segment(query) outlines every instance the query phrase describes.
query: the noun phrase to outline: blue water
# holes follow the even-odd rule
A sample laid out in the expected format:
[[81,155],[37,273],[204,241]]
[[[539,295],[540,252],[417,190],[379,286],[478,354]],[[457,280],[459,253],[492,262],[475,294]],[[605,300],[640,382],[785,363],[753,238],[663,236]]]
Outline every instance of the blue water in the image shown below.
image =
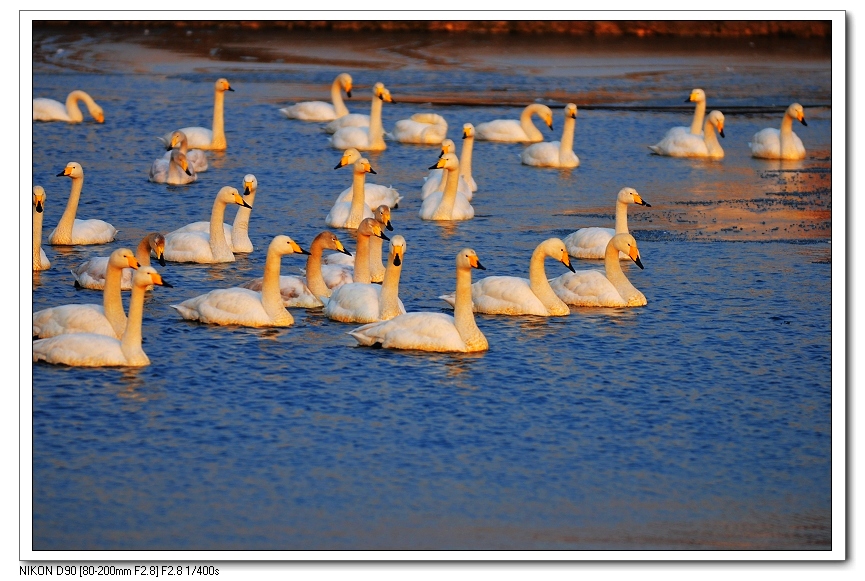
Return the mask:
[[[80,37],[52,31],[34,34],[34,95],[58,98],[77,87],[89,91],[105,110],[106,124],[33,123],[33,181],[48,192],[43,244],[63,211],[70,180],[54,176],[71,160],[82,164],[86,175],[78,216],[107,219],[121,231],[110,246],[44,247],[53,266],[33,277],[33,310],[71,302],[101,303],[101,293],[73,288],[70,267],[121,246],[134,248],[145,233],[207,219],[216,191],[253,172],[260,183],[249,231],[256,251],[223,265],[172,264],[158,269],[173,286],[148,293],[143,332],[151,366],[138,369],[79,369],[43,364],[33,365],[33,549],[38,550],[126,549],[831,549],[831,89],[828,57],[795,63],[777,55],[739,63],[719,79],[700,65],[727,57],[709,52],[654,61],[650,52],[629,55],[636,64],[601,75],[535,66],[545,48],[538,47],[527,65],[519,53],[497,48],[510,67],[468,59],[399,61],[390,70],[360,57],[388,54],[386,35],[376,53],[351,54],[356,88],[349,109],[367,113],[371,83],[384,81],[398,103],[384,105],[384,127],[419,110],[435,110],[446,117],[456,142],[463,123],[518,116],[521,106],[463,105],[441,106],[400,102],[400,95],[465,95],[466,100],[495,101],[497,85],[519,92],[555,90],[574,98],[604,88],[614,109],[585,107],[578,115],[574,149],[583,162],[577,170],[546,170],[519,165],[520,144],[474,143],[475,219],[441,225],[419,220],[420,186],[439,150],[390,142],[384,153],[369,154],[377,183],[392,184],[406,197],[392,216],[395,231],[408,240],[399,293],[408,310],[448,312],[438,296],[454,290],[454,254],[468,245],[476,250],[489,275],[525,275],[535,245],[583,226],[612,225],[614,194],[623,186],[634,186],[653,207],[628,210],[645,269],[624,265],[628,277],[649,299],[642,309],[574,309],[567,318],[476,316],[491,349],[466,356],[357,348],[345,325],[328,320],[319,311],[292,309],[295,325],[280,330],[224,327],[185,322],[169,305],[261,275],[267,243],[285,233],[306,247],[325,226],[324,215],[351,178],[318,126],[281,117],[287,85],[310,86],[319,99],[341,67],[270,60],[198,58],[180,52],[167,62],[121,51],[110,32],[95,30]],[[169,187],[147,182],[149,164],[162,153],[154,137],[181,125],[211,123],[213,81],[226,76],[236,91],[226,95],[227,152],[210,154],[210,169],[189,187]],[[707,90],[710,109],[747,105],[757,112],[726,113],[723,162],[649,156],[648,148],[671,126],[689,124],[691,113],[681,102],[696,85]],[[783,164],[750,159],[746,141],[760,128],[779,125],[782,109],[795,99],[806,105],[807,127],[795,127],[810,153],[806,161]],[[282,272],[297,273],[305,260],[287,255]],[[546,138],[559,139],[562,101],[554,101],[556,130]],[[550,278],[566,271],[558,262],[546,261]],[[601,261],[574,261],[576,268],[602,268]],[[349,231],[337,231],[350,250],[356,245]],[[760,84],[768,71],[777,82]]]

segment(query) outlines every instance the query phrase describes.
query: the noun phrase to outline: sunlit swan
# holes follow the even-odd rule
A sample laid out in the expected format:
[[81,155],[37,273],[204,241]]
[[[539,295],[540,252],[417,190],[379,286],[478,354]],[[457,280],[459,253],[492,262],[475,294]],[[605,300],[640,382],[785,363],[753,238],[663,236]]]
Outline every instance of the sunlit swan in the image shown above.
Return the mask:
[[[516,315],[561,316],[571,314],[568,306],[558,298],[551,287],[546,275],[544,265],[544,257],[551,257],[563,263],[573,272],[564,243],[560,239],[550,238],[538,245],[532,255],[529,268],[529,279],[511,276],[498,276],[486,277],[472,284],[471,291],[474,312],[493,314]],[[439,297],[453,306],[455,302],[455,294],[450,294]]]
[[[391,208],[396,208],[402,197],[396,189],[392,187],[375,184],[364,181],[364,201],[370,208],[374,208],[380,205],[385,204]],[[349,148],[344,153],[342,157],[334,169],[338,169],[347,165],[352,165],[362,157],[359,151],[354,148]],[[350,202],[353,196],[353,186],[349,186],[342,191],[336,200],[336,203],[345,202]]]
[[83,121],[83,115],[78,105],[78,101],[83,101],[93,119],[100,123],[104,123],[104,113],[102,109],[85,91],[76,90],[69,93],[66,100],[65,105],[55,100],[46,98],[33,98],[33,121],[63,121],[71,123],[79,123]]
[[[446,184],[444,177],[447,171],[443,169],[435,168],[430,170],[428,176],[424,176],[424,183],[421,190],[421,199],[424,199],[434,192],[443,192]],[[457,191],[464,196],[470,202],[473,196],[473,192],[470,185],[467,181],[463,172],[464,164],[463,157],[460,155],[460,172]],[[455,143],[450,139],[444,139],[441,144],[441,149],[440,158],[447,153],[455,153]],[[463,152],[468,151],[464,140]],[[468,148],[469,156],[472,148]],[[469,174],[470,172],[470,161],[469,163]]]
[[656,145],[649,147],[655,154],[676,157],[705,158],[720,159],[724,157],[724,151],[718,141],[715,129],[721,137],[725,137],[724,130],[724,116],[720,111],[714,110],[706,117],[703,133],[698,135],[682,131],[670,133]]
[[389,92],[382,83],[376,83],[373,89],[373,94],[369,125],[368,127],[344,127],[336,131],[329,140],[332,147],[342,150],[353,148],[363,151],[384,151],[386,147],[381,117],[383,102],[394,102]]
[[539,167],[549,167],[572,168],[579,166],[580,160],[573,151],[574,132],[577,114],[577,105],[570,103],[564,108],[565,121],[561,141],[535,143],[527,147],[521,154],[522,164]]
[[154,161],[151,167],[149,175],[149,181],[156,183],[166,183],[170,185],[184,185],[196,181],[197,177],[188,161],[187,157],[179,149],[172,149],[169,153],[169,158],[166,164],[165,158],[160,158]]
[[[347,282],[352,282],[354,273],[355,257],[345,253],[332,253],[322,258],[322,274],[328,287],[332,289]],[[369,241],[369,257],[368,261],[371,281],[376,283],[384,281],[385,267],[382,262],[382,251],[383,239],[377,236],[370,236]],[[389,231],[393,231],[390,209],[387,205],[381,205],[374,210],[374,217],[376,221]]]
[[57,176],[66,176],[71,178],[72,182],[69,200],[62,216],[55,229],[49,235],[48,240],[51,245],[73,245],[104,244],[114,240],[117,230],[110,224],[100,219],[90,219],[82,220],[76,218],[77,209],[81,192],[83,187],[84,175],[82,166],[75,162],[70,162]]
[[176,262],[216,263],[225,262],[234,262],[235,258],[226,240],[223,224],[224,213],[227,205],[233,203],[246,207],[250,207],[236,189],[230,186],[224,186],[218,192],[213,204],[208,232],[193,231],[189,232],[179,231],[174,231],[166,235],[166,242],[164,254],[165,260]]
[[109,257],[102,305],[92,304],[69,304],[40,310],[33,314],[33,336],[43,338],[64,334],[79,333],[92,333],[117,337],[121,336],[127,324],[127,317],[123,309],[120,285],[122,269],[127,268],[138,269],[139,265],[131,249],[121,248],[114,251]]
[[343,285],[333,291],[332,295],[327,299],[323,313],[330,319],[342,322],[365,323],[388,320],[406,312],[402,302],[398,296],[398,287],[406,246],[405,239],[399,234],[391,239],[387,266],[382,285],[356,282]]
[[424,220],[467,220],[474,217],[474,209],[464,195],[458,193],[459,167],[459,161],[456,155],[452,153],[447,153],[440,157],[437,163],[428,169],[438,168],[446,169],[448,173],[444,192],[434,192],[423,200],[419,213],[420,218]]
[[[224,91],[234,91],[226,79],[220,78],[214,84],[214,103],[212,129],[201,127],[186,127],[179,129],[187,136],[188,148],[208,150],[225,150],[227,146],[224,128]],[[168,132],[160,138],[166,146],[170,143],[172,132]]]
[[567,304],[578,306],[623,307],[631,307],[647,305],[647,301],[644,295],[632,285],[622,271],[618,254],[624,253],[643,270],[636,242],[630,234],[616,234],[608,243],[604,257],[605,273],[598,271],[577,271],[573,273],[566,273],[550,281],[553,291]]
[[[336,235],[327,230],[318,234],[312,242],[306,264],[306,277],[290,276],[283,275],[279,277],[279,285],[283,304],[287,307],[316,308],[324,306],[319,297],[329,297],[332,291],[327,287],[321,273],[321,260],[323,250],[328,249],[335,250],[350,255],[339,240]],[[263,288],[263,278],[258,278],[241,285],[241,287],[259,291]],[[345,282],[352,282],[350,278]]]
[[353,163],[354,171],[353,175],[352,198],[350,202],[336,202],[327,215],[325,220],[327,225],[332,227],[353,229],[358,227],[359,223],[365,218],[373,218],[372,209],[364,201],[365,197],[364,190],[365,175],[369,173],[376,174],[366,158],[361,158]]
[[44,205],[46,197],[43,186],[33,186],[33,195],[32,193],[33,209],[32,215],[33,223],[33,271],[47,270],[50,266],[50,262],[41,247],[42,228],[44,213]]
[[527,106],[523,111],[519,120],[496,120],[479,124],[476,128],[476,138],[480,140],[507,142],[539,142],[543,140],[542,134],[534,125],[531,120],[531,115],[536,114],[553,130],[553,114],[548,106],[535,103]]
[[680,126],[673,127],[666,132],[663,139],[666,139],[676,134],[682,133],[696,135],[702,135],[704,123],[704,119],[706,110],[706,97],[705,92],[701,89],[693,89],[690,94],[688,99],[685,99],[685,103],[692,102],[696,103],[693,119],[690,127]]
[[352,78],[348,73],[342,73],[336,77],[331,86],[331,95],[332,103],[317,101],[302,102],[278,110],[288,118],[306,121],[330,121],[347,115],[349,112],[344,103],[341,94],[342,89],[346,92],[347,97],[351,98]]
[[393,131],[387,136],[402,143],[425,144],[439,145],[445,139],[448,126],[446,120],[438,114],[426,112],[413,114],[409,119],[404,119],[396,121]]
[[[105,287],[109,261],[108,256],[90,258],[71,271],[75,279],[75,288],[84,288],[96,290],[100,290]],[[142,239],[136,249],[135,256],[140,266],[151,266],[151,253],[153,253],[161,266],[165,266],[165,261],[163,255],[165,244],[165,238],[161,233],[151,232]],[[133,268],[125,267],[122,271],[120,287],[123,290],[131,290],[132,286]]]
[[[569,254],[573,257],[583,259],[604,258],[609,240],[616,234],[629,232],[627,224],[627,204],[636,204],[651,207],[649,203],[645,202],[637,191],[629,187],[625,187],[618,192],[615,213],[615,228],[588,227],[580,229],[570,234],[563,239],[566,245]],[[629,258],[624,253],[622,259]]]
[[796,160],[804,159],[806,152],[802,140],[792,131],[792,124],[794,119],[807,126],[804,116],[804,108],[798,103],[793,103],[788,107],[782,120],[780,130],[772,128],[767,128],[755,133],[749,144],[753,158]]
[[162,158],[165,162],[169,162],[171,150],[176,149],[185,155],[192,169],[195,174],[208,170],[208,162],[206,154],[203,150],[197,149],[189,149],[186,134],[179,130],[172,132],[170,140],[166,147],[167,151]]
[[459,252],[456,261],[456,298],[453,316],[441,313],[413,312],[400,315],[387,321],[371,323],[348,332],[361,345],[400,349],[408,349],[443,352],[469,352],[484,351],[488,349],[487,339],[476,325],[472,308],[471,285],[471,268],[485,269],[480,263],[474,250],[467,248]]
[[142,321],[145,290],[152,285],[171,287],[153,267],[142,267],[136,273],[133,279],[134,284],[130,300],[128,322],[120,340],[113,337],[95,334],[62,335],[32,342],[33,361],[45,361],[49,363],[88,367],[117,366],[145,366],[151,362],[142,348]]
[[225,289],[218,289],[171,306],[179,312],[184,319],[219,325],[238,325],[254,327],[289,326],[295,321],[285,307],[280,292],[280,275],[281,257],[288,254],[310,254],[287,236],[279,235],[274,238],[268,248],[261,291],[257,292],[246,288],[236,287]]

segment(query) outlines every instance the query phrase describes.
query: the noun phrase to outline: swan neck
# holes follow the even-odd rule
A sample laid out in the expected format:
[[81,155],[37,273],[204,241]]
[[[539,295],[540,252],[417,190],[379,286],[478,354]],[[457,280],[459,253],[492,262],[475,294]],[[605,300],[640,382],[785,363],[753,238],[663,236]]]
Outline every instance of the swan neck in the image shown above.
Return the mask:
[[393,261],[389,260],[385,272],[379,299],[379,316],[380,320],[389,320],[400,314],[398,295],[398,289],[402,266],[401,262],[399,266],[394,266]]
[[136,248],[135,255],[140,267],[147,266],[151,266],[150,252],[151,252],[149,239],[146,237],[141,241]]
[[370,236],[358,234],[357,245],[354,267],[353,282],[358,283],[371,283],[371,275],[369,265],[370,243]]
[[446,170],[447,174],[445,187],[440,204],[436,211],[436,215],[443,215],[449,218],[452,216],[458,189],[459,174],[458,170]]
[[347,228],[357,228],[360,223],[363,219],[364,213],[363,213],[365,201],[365,172],[355,172],[353,176],[352,197],[349,214],[345,226]]
[[785,114],[781,122],[779,139],[780,143],[780,151],[783,158],[783,153],[793,148],[793,117]]
[[81,192],[83,187],[83,176],[72,178],[70,196],[63,214],[55,230],[54,242],[61,244],[72,244],[72,233],[73,227]]
[[383,239],[374,236],[369,238],[369,256],[368,263],[370,267],[371,277],[374,270],[380,272],[386,269],[383,262]]
[[706,123],[704,131],[704,143],[706,144],[707,150],[710,156],[723,155],[723,151],[714,128],[710,123]]
[[471,270],[467,268],[457,268],[456,277],[456,288],[454,306],[454,324],[459,335],[470,349],[478,350],[486,348],[487,342],[477,325],[474,318],[471,291]]
[[286,324],[290,324],[294,321],[290,314],[286,309],[283,302],[280,290],[280,279],[281,261],[282,255],[278,253],[275,248],[268,248],[264,270],[261,294],[261,300],[264,309],[269,318],[275,322]]
[[702,133],[706,108],[706,101],[697,101],[693,118],[690,130],[690,134],[699,135]]
[[322,262],[323,244],[317,240],[314,240],[310,249],[310,254],[307,258],[306,267],[306,281],[307,287],[316,298],[323,296],[329,297],[332,291],[327,287],[322,274]]
[[629,233],[627,219],[627,208],[628,204],[617,200],[615,215],[615,234],[625,233]]
[[128,364],[136,365],[149,364],[149,359],[142,349],[142,327],[145,286],[133,285],[129,306],[129,318],[121,339],[121,350],[125,357]]
[[560,144],[560,153],[559,151],[560,162],[565,160],[568,154],[573,154],[573,144],[576,120],[574,117],[567,117],[564,122],[563,132]]
[[[252,208],[247,208],[243,206],[239,206],[232,227],[232,243],[235,248],[246,245],[251,246],[251,242],[248,235],[248,229]],[[254,205],[256,190],[252,189],[245,199],[252,207]]]
[[217,197],[213,204],[210,221],[209,231],[211,251],[214,259],[218,261],[232,261],[234,257],[232,252],[226,241],[223,225],[226,203]]
[[464,138],[460,156],[460,164],[459,162],[460,169],[459,173],[463,176],[466,182],[470,183],[472,164],[472,154],[473,150],[474,136]]
[[127,317],[124,311],[122,302],[121,291],[122,268],[111,265],[110,259],[106,270],[105,285],[103,291],[103,304],[104,314],[114,329],[116,336],[121,337],[127,324]]
[[604,260],[606,277],[625,301],[631,296],[639,292],[630,282],[622,270],[619,255],[619,250],[611,244],[608,244],[605,253]]
[[[187,175],[181,166],[176,162],[174,158],[169,158],[169,169],[167,179],[167,184],[182,184],[186,182]],[[191,171],[191,163],[189,166]]]
[[349,112],[345,105],[341,95],[341,88],[340,79],[336,78],[331,87],[331,98],[335,113],[337,118],[344,116],[349,113]]
[[370,146],[373,150],[382,149],[384,144],[382,117],[381,119],[383,102],[379,97],[373,96],[371,107],[370,122],[368,133],[369,135]]
[[212,128],[212,138],[211,147],[215,149],[225,149],[227,144],[224,129],[224,92],[219,90],[215,90],[214,97],[214,106]]
[[523,130],[531,141],[542,141],[543,137],[541,133],[534,124],[531,118],[533,114],[541,112],[539,108],[534,106],[529,106],[523,110],[520,120],[520,124]]
[[94,106],[95,104],[88,95],[82,91],[71,91],[67,97],[65,105],[70,120],[74,122],[79,122],[83,121],[83,115],[78,105],[78,100],[84,100],[89,110],[92,112],[91,102]]
[[43,224],[44,212],[37,212],[35,206],[33,206],[33,258],[33,262],[34,270],[41,270],[42,266],[41,255],[41,243]]
[[546,276],[544,262],[547,254],[543,248],[539,246],[534,251],[531,258],[529,272],[529,282],[531,291],[535,294],[547,310],[552,314],[564,314],[569,312],[569,308],[554,292]]

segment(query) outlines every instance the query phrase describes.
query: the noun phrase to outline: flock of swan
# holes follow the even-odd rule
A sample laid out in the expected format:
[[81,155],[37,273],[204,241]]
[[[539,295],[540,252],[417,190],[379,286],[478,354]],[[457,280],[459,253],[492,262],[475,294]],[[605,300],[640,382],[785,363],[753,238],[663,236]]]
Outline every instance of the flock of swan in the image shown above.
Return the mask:
[[[386,134],[381,120],[382,104],[395,102],[389,90],[380,82],[373,84],[370,115],[350,114],[341,95],[351,96],[353,78],[344,72],[336,77],[331,88],[332,102],[303,102],[278,110],[289,119],[323,123],[331,146],[344,152],[334,168],[352,167],[352,185],[338,195],[324,221],[328,227],[357,231],[357,245],[354,257],[331,230],[318,233],[307,251],[288,236],[275,235],[267,249],[263,276],[236,287],[215,289],[172,306],[182,318],[210,324],[260,327],[292,325],[294,320],[288,308],[317,308],[334,321],[364,324],[348,333],[361,345],[429,351],[473,352],[489,349],[488,341],[475,322],[474,312],[505,315],[567,316],[571,306],[632,307],[647,305],[647,298],[628,280],[619,261],[628,260],[643,268],[637,243],[626,226],[628,205],[650,206],[634,188],[624,187],[616,195],[614,228],[580,228],[563,239],[549,238],[538,244],[529,261],[528,276],[491,276],[472,282],[472,270],[485,270],[475,250],[466,247],[455,256],[455,292],[439,297],[453,307],[453,316],[441,313],[407,312],[399,296],[399,280],[407,249],[405,237],[385,234],[394,230],[390,215],[403,198],[396,189],[367,182],[367,176],[377,174],[362,152],[385,150],[387,140],[439,146],[440,154],[422,185],[419,218],[432,221],[471,220],[475,215],[471,200],[479,188],[472,175],[471,163],[474,140],[528,143],[520,157],[523,164],[540,167],[578,168],[580,161],[573,149],[577,105],[565,105],[562,139],[546,143],[531,118],[537,115],[552,131],[554,114],[545,104],[528,104],[520,118],[463,124],[462,147],[458,157],[455,142],[446,137],[448,122],[439,114],[420,112],[400,121]],[[235,254],[255,251],[247,231],[258,185],[255,175],[246,174],[241,189],[223,185],[214,197],[209,221],[194,222],[165,234],[153,231],[142,239],[135,252],[125,247],[87,261],[72,270],[77,287],[103,290],[103,304],[69,304],[44,309],[33,314],[33,360],[75,366],[138,366],[150,364],[141,344],[144,295],[156,286],[170,286],[151,265],[152,256],[161,264],[234,262]],[[215,82],[212,128],[186,126],[158,137],[167,151],[151,163],[149,177],[152,182],[181,185],[193,182],[208,168],[206,150],[227,150],[224,126],[224,93],[235,89],[222,77]],[[722,158],[724,154],[716,136],[724,137],[724,116],[719,110],[706,114],[706,92],[694,88],[687,101],[697,103],[691,127],[672,127],[651,150],[655,154],[676,157]],[[117,230],[107,221],[75,217],[84,184],[84,168],[72,161],[57,175],[72,179],[66,208],[47,241],[52,245],[106,244],[114,240]],[[750,144],[753,157],[800,160],[806,155],[801,140],[792,130],[793,119],[806,125],[802,106],[795,102],[786,110],[780,129],[768,128],[755,133]],[[65,104],[48,99],[33,99],[33,120],[78,123],[84,119],[77,103],[83,102],[96,122],[104,123],[104,112],[86,92],[70,92]],[[46,196],[43,186],[33,185],[33,271],[52,266],[41,245]],[[287,276],[280,273],[283,255],[306,255],[304,276]],[[604,270],[576,270],[570,259],[604,259]],[[562,263],[569,271],[550,279],[545,269],[546,257]],[[233,224],[223,223],[227,206],[239,207]],[[123,309],[121,290],[131,290],[128,316]]]

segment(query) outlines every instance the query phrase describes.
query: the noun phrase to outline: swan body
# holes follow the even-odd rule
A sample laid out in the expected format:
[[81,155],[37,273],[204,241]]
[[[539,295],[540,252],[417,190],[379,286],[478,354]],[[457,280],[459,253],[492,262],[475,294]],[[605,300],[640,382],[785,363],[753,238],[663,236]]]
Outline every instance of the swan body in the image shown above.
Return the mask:
[[[471,295],[474,312],[493,314],[516,315],[561,316],[570,315],[570,308],[554,293],[546,276],[544,265],[544,257],[551,257],[565,264],[572,273],[574,270],[570,263],[564,241],[553,237],[538,245],[531,256],[528,279],[510,276],[495,276],[483,278],[471,285]],[[453,307],[455,301],[455,294],[440,296]]]
[[[322,274],[328,287],[332,289],[353,281],[355,257],[344,253],[332,253],[322,258]],[[371,236],[369,246],[369,265],[371,281],[376,283],[383,281],[386,268],[382,262],[382,238],[375,236]],[[389,231],[393,231],[390,209],[387,205],[381,205],[374,210],[374,219]]]
[[418,350],[438,352],[475,352],[488,350],[488,341],[475,323],[472,307],[471,290],[471,268],[485,269],[480,263],[474,250],[465,248],[456,257],[456,296],[453,316],[441,313],[412,312],[399,315],[390,320],[366,324],[348,333],[361,345],[370,346],[378,345],[385,348]]
[[[443,192],[446,184],[446,170],[437,168],[430,170],[428,176],[424,176],[424,183],[421,190],[421,199],[425,199],[431,194],[435,192]],[[463,155],[467,153],[471,156],[471,148],[467,148],[466,143],[464,140],[463,151],[460,157],[460,172],[457,191],[464,196],[470,202],[474,194],[470,184],[466,179],[463,169],[465,164]],[[450,139],[444,139],[441,144],[442,150],[439,157],[447,153],[455,153],[455,143]],[[468,164],[469,179],[471,179],[470,172],[470,160]],[[474,183],[473,179],[470,183]]]
[[289,107],[279,109],[287,118],[318,122],[323,121],[331,121],[349,114],[341,95],[342,90],[350,99],[353,80],[349,74],[343,73],[336,77],[331,86],[331,103],[320,101],[301,102]]
[[393,130],[388,136],[397,141],[404,143],[439,145],[446,136],[448,126],[446,120],[440,115],[433,113],[415,113],[408,119],[403,119],[396,122]]
[[52,99],[38,98],[33,98],[33,121],[64,121],[70,123],[79,123],[83,121],[83,115],[78,105],[79,100],[84,102],[91,116],[99,123],[104,123],[104,113],[102,109],[85,91],[76,90],[69,93],[64,104]]
[[754,158],[796,160],[804,159],[806,151],[801,140],[792,130],[793,120],[798,120],[802,125],[807,126],[804,116],[804,109],[799,103],[793,103],[788,107],[782,120],[780,130],[772,128],[767,128],[755,133],[749,145]]
[[33,208],[32,216],[33,220],[33,271],[47,270],[50,266],[50,262],[41,247],[42,228],[44,213],[44,205],[46,197],[43,186],[33,186],[33,192],[32,196]]
[[287,236],[281,235],[275,237],[269,246],[266,258],[261,292],[239,287],[212,290],[208,293],[192,298],[171,307],[178,311],[184,319],[219,325],[238,325],[254,327],[288,326],[294,323],[292,315],[286,310],[280,293],[279,278],[281,256],[294,253],[309,254]]
[[164,260],[175,262],[217,263],[224,262],[234,262],[235,258],[226,240],[223,220],[226,206],[231,203],[250,208],[237,190],[230,186],[225,186],[219,190],[213,204],[208,232],[175,230],[165,236],[165,242]]
[[324,127],[326,133],[333,134],[340,129],[352,127],[359,128],[365,128],[370,126],[370,116],[366,114],[350,113],[326,124]]
[[355,229],[364,218],[373,218],[373,212],[365,202],[365,192],[364,185],[366,173],[376,174],[366,158],[361,158],[353,163],[354,171],[353,175],[352,198],[350,202],[336,202],[327,215],[325,221],[329,227]]
[[48,240],[51,245],[75,245],[104,244],[114,240],[117,230],[110,224],[102,220],[94,219],[81,220],[76,218],[77,209],[81,192],[83,187],[84,174],[82,166],[75,162],[70,162],[57,176],[66,176],[72,179],[70,196],[63,214],[55,229],[49,235]]
[[[604,258],[608,243],[613,236],[620,233],[628,233],[627,218],[627,204],[636,204],[651,207],[649,203],[645,202],[637,191],[629,187],[620,189],[617,196],[615,215],[615,228],[608,228],[592,227],[580,229],[570,234],[563,239],[570,256],[581,259],[593,259]],[[626,259],[627,255],[623,253],[619,258]]]
[[479,124],[476,128],[476,138],[482,140],[506,142],[539,142],[543,140],[543,136],[534,125],[531,120],[531,115],[536,114],[553,130],[553,114],[548,106],[536,103],[528,105],[523,111],[520,120],[496,120]]
[[[170,161],[171,154],[171,150],[176,149],[185,155],[194,174],[206,171],[208,168],[208,162],[206,154],[203,150],[197,149],[189,149],[187,136],[181,130],[177,130],[171,133],[170,141],[166,146],[167,151],[161,159],[166,163]],[[154,164],[158,161],[157,159]]]
[[114,251],[109,258],[103,295],[103,304],[69,304],[40,310],[33,314],[33,337],[45,338],[63,334],[84,333],[92,333],[117,337],[121,336],[127,324],[127,317],[123,309],[120,286],[121,272],[123,268],[139,269],[139,263],[130,249],[121,248]]
[[564,108],[565,118],[561,141],[535,143],[527,147],[521,154],[521,162],[526,165],[541,167],[575,168],[579,166],[580,160],[573,151],[573,142],[575,125],[577,114],[577,105],[570,103]]
[[344,127],[337,130],[329,140],[332,147],[342,150],[353,148],[363,151],[383,151],[387,148],[384,139],[384,131],[381,119],[382,106],[383,102],[394,102],[389,92],[382,83],[376,83],[373,88],[373,93],[369,123],[369,127]]
[[685,102],[696,102],[693,119],[690,127],[681,126],[677,126],[670,129],[665,133],[663,140],[667,139],[679,134],[688,134],[701,136],[703,132],[704,119],[706,110],[706,96],[704,90],[696,88],[692,90],[688,98]]
[[568,304],[578,306],[615,307],[628,307],[643,306],[647,304],[645,296],[633,286],[623,273],[618,254],[624,253],[637,264],[638,268],[643,269],[636,242],[630,234],[622,233],[614,236],[608,243],[604,258],[605,264],[605,272],[595,271],[578,271],[574,273],[566,273],[550,281],[551,287],[561,300]]
[[165,183],[171,185],[185,185],[196,181],[197,176],[187,158],[179,149],[172,149],[169,153],[169,158],[167,162],[164,158],[160,158],[154,161],[149,172],[149,181],[156,183]]
[[88,367],[119,366],[146,366],[151,362],[142,348],[142,336],[141,332],[145,289],[152,285],[172,286],[163,280],[157,271],[151,267],[141,267],[136,273],[130,301],[128,323],[120,339],[110,336],[89,333],[85,334],[63,335],[32,342],[33,361],[45,361],[49,363]]
[[[95,257],[86,261],[71,271],[75,279],[74,285],[78,288],[84,288],[96,290],[104,289],[106,282],[106,276],[109,264],[109,257]],[[165,243],[165,238],[161,233],[151,232],[144,237],[136,248],[135,256],[139,266],[151,266],[151,252],[155,255],[161,266],[165,266],[163,255]],[[122,269],[120,286],[121,290],[131,290],[132,286],[133,270],[130,266]]]
[[702,134],[698,135],[682,131],[670,133],[656,145],[648,147],[654,152],[659,155],[678,157],[723,159],[724,152],[718,141],[715,131],[723,138],[724,134],[724,116],[720,111],[714,110],[705,118],[705,125]]
[[[392,187],[375,184],[364,181],[363,187],[364,195],[364,203],[372,209],[383,204],[395,209],[402,198],[396,189]],[[338,169],[346,165],[353,164],[362,157],[359,151],[354,148],[349,148],[344,153],[340,161],[333,169]],[[353,186],[349,186],[343,190],[337,198],[335,203],[350,202],[353,196]]]
[[419,213],[420,218],[424,220],[467,220],[474,217],[474,209],[464,195],[459,194],[458,189],[459,171],[459,161],[456,155],[452,153],[447,153],[440,157],[437,163],[428,169],[446,169],[448,173],[444,192],[434,192],[423,200]]
[[[212,128],[198,127],[185,127],[178,130],[186,135],[189,148],[205,150],[224,150],[228,147],[224,129],[224,92],[234,90],[226,79],[220,78],[214,84],[214,104]],[[158,138],[166,145],[170,144],[172,131]]]

